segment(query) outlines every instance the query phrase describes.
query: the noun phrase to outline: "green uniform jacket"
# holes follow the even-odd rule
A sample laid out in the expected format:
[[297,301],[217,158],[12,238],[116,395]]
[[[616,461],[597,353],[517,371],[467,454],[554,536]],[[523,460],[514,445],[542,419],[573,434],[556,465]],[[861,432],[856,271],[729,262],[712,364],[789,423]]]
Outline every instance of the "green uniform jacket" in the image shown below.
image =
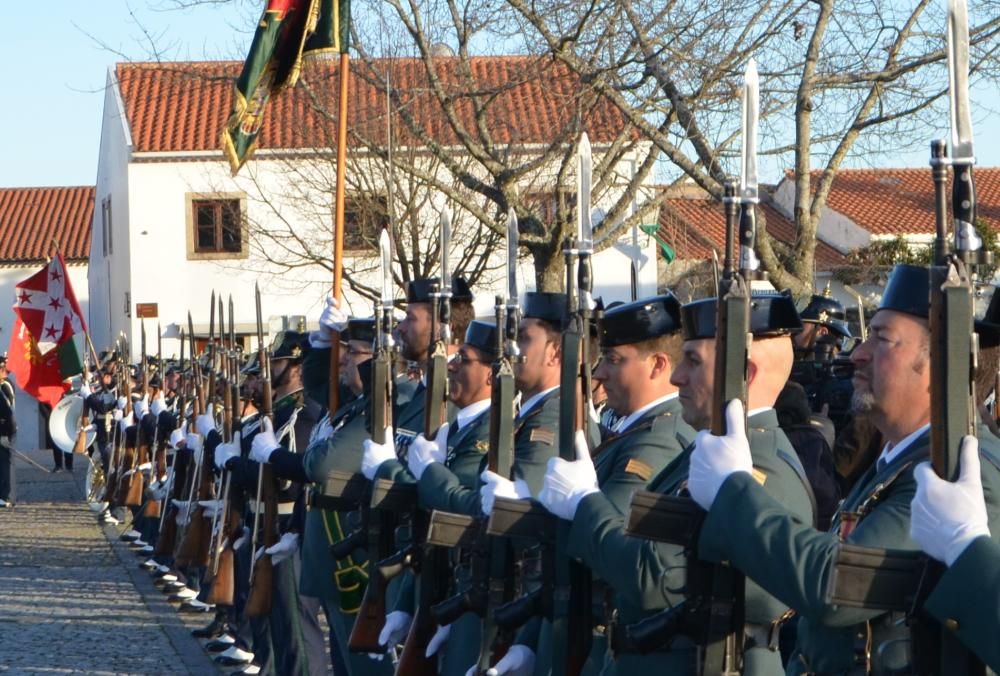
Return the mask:
[[[634,493],[647,487],[652,479],[670,463],[682,453],[687,444],[678,434],[682,428],[690,429],[681,419],[681,406],[676,396],[653,407],[621,433],[608,438],[593,451],[594,463],[602,496],[621,514],[627,514]],[[693,436],[687,442],[693,441]]]
[[[917,463],[929,457],[929,436],[926,432],[879,472],[874,466],[867,471],[844,500],[829,533],[817,531],[799,515],[791,514],[747,473],[737,473],[726,479],[705,521],[699,542],[699,556],[710,561],[727,560],[800,615],[797,646],[785,672],[794,675],[810,673],[843,674],[856,666],[857,639],[865,635],[869,622],[872,630],[872,655],[878,655],[880,646],[886,646],[881,659],[871,664],[875,675],[889,668],[904,667],[908,661],[907,627],[897,624],[893,615],[877,611],[829,606],[824,600],[839,539],[837,533],[842,512],[854,512],[867,501],[871,508],[845,540],[853,544],[914,551],[917,547],[909,536],[910,506],[917,486],[912,472]],[[1000,534],[1000,474],[989,457],[982,464],[983,484],[992,531]],[[996,457],[997,439],[980,434],[982,454]]]
[[[652,407],[620,434],[609,438],[593,450],[595,468],[601,492],[597,497],[617,515],[622,516],[628,512],[632,496],[638,490],[645,489],[652,479],[682,452],[689,439],[678,439],[678,423],[687,428],[681,418],[681,409],[678,398],[674,397]],[[548,645],[550,638],[548,621],[536,621],[528,624],[518,635],[516,641],[532,647],[538,657],[535,674],[548,673],[551,668]],[[587,540],[592,533],[578,528],[579,510],[572,524],[559,524],[570,529],[569,555],[579,557],[578,540]],[[605,642],[595,639],[589,659],[590,664],[602,664],[605,659]]]
[[[581,501],[571,532],[571,551],[614,589],[620,624],[627,625],[684,600],[686,581],[686,557],[683,547],[626,536],[625,517],[601,494],[592,494]],[[764,491],[793,514],[797,514],[804,522],[812,523],[812,505],[804,475],[794,450],[779,427],[774,409],[755,414],[748,423],[754,466],[762,478]],[[662,673],[694,675],[696,654],[693,644],[680,638],[671,651],[646,655],[622,654],[605,669],[605,673],[628,673],[634,667],[657,667]],[[756,625],[768,625],[779,618],[788,608],[748,580],[745,597],[746,622]],[[650,490],[669,495],[681,494],[688,476],[693,442],[650,484]],[[780,655],[765,648],[754,648],[747,653],[745,674],[772,674],[781,672]],[[675,432],[678,439],[693,438],[694,430],[678,419]]]
[[[333,601],[339,601],[341,590],[352,595],[356,594],[355,581],[348,579],[358,574],[338,570],[329,550],[330,544],[348,534],[352,527],[345,522],[346,513],[311,508],[306,516],[306,529],[302,551],[303,570],[300,586],[303,594]],[[332,424],[335,432],[327,439],[311,444],[303,455],[303,467],[308,478],[321,486],[330,471],[359,472],[363,441],[369,437],[366,427],[368,397],[361,397],[342,407],[335,413]],[[349,565],[366,566],[365,557],[351,556]],[[367,571],[362,577],[367,578]]]
[[418,493],[419,505],[423,509],[465,514],[478,514],[478,495],[479,477],[484,467],[489,443],[490,416],[488,408],[466,424],[462,429],[449,433],[447,441],[447,454],[445,463],[432,463],[425,470],[418,482]]
[[1000,566],[1000,545],[985,536],[973,541],[966,550],[945,573],[925,604],[924,608],[940,621],[957,624],[957,633],[962,642],[984,661],[995,672],[1000,673]]
[[520,479],[526,482],[533,496],[540,492],[549,459],[558,455],[559,443],[558,427],[560,400],[559,390],[557,388],[537,401],[523,417],[519,416],[515,419],[513,478]]

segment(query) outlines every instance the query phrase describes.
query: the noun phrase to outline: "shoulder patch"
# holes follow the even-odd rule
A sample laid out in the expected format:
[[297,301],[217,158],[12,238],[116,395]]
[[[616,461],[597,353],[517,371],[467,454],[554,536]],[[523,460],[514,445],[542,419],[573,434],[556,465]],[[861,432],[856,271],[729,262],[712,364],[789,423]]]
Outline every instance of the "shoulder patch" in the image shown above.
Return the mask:
[[763,486],[767,479],[767,474],[764,472],[754,467],[751,472],[752,477],[761,485]]
[[652,478],[653,472],[652,468],[647,464],[632,457],[627,463],[624,469],[625,472],[634,474],[643,480],[648,481]]
[[480,440],[476,441],[474,447],[477,452],[483,453],[487,453],[489,449],[489,440]]
[[534,428],[529,435],[529,442],[540,442],[549,445],[554,445],[555,439],[555,434],[553,431],[540,428]]

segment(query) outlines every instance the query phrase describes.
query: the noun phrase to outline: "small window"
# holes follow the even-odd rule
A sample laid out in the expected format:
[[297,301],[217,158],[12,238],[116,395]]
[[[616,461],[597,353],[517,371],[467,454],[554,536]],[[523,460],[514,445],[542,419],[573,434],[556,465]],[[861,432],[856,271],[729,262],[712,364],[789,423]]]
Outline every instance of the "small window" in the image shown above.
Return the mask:
[[113,254],[113,237],[112,220],[111,197],[109,196],[103,199],[101,203],[102,244],[103,255],[106,257]]
[[195,253],[227,253],[238,254],[242,252],[242,221],[239,200],[193,200],[192,205],[195,230],[194,249]]
[[389,221],[387,202],[385,196],[372,194],[359,194],[346,195],[345,203],[344,226],[344,251],[369,252],[377,249],[378,238],[382,229],[388,227]]

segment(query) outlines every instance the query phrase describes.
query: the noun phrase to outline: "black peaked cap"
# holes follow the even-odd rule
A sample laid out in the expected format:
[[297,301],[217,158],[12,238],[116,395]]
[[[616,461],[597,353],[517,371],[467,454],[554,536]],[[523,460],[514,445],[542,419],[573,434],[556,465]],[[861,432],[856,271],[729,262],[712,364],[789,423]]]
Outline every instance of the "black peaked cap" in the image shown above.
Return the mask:
[[601,321],[600,332],[601,347],[606,347],[636,343],[649,339],[678,332],[681,328],[680,302],[670,293],[617,306],[606,311]]
[[[800,331],[802,325],[791,296],[787,293],[766,292],[751,294],[750,328],[753,335],[759,337],[786,335]],[[681,311],[684,330],[684,340],[690,340],[712,338],[716,337],[716,318],[717,298],[709,297],[684,305]]]
[[565,293],[539,292],[526,292],[524,300],[522,317],[543,320],[552,324],[558,328],[563,326],[566,313],[566,306],[567,298]]
[[886,284],[878,310],[891,310],[919,317],[928,320],[930,313],[930,272],[928,267],[905,264],[899,264],[894,267]]
[[481,320],[472,320],[469,324],[465,336],[464,343],[492,355],[496,354],[497,331],[495,323]]
[[[427,303],[431,301],[431,290],[434,285],[440,285],[440,277],[414,279],[407,284],[406,295],[408,303]],[[473,295],[467,280],[463,277],[457,275],[452,278],[451,301],[473,301]]]

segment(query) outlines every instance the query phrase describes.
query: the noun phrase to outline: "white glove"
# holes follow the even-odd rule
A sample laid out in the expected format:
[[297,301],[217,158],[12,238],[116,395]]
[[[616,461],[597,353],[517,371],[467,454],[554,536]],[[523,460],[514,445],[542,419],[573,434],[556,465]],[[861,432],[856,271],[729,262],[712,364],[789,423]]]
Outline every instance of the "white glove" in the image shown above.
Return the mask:
[[425,657],[429,658],[436,654],[443,644],[447,643],[450,633],[450,625],[444,625],[438,627],[435,633],[430,640],[425,651]]
[[210,432],[216,429],[214,417],[209,413],[203,413],[196,418],[196,425],[195,425],[197,433],[203,437],[207,437]]
[[[525,645],[513,644],[508,650],[503,658],[493,667],[487,670],[487,676],[499,676],[503,675],[514,676],[528,676],[533,673],[536,657],[534,652]],[[476,667],[472,667],[465,676],[474,676]]]
[[270,555],[272,560],[272,564],[276,565],[289,558],[298,550],[299,538],[299,533],[288,532],[283,534],[278,542],[274,545],[265,549],[264,553]]
[[444,423],[439,429],[433,441],[428,441],[422,434],[418,435],[410,445],[407,452],[407,463],[411,472],[418,481],[427,467],[435,462],[444,463],[447,452],[447,440],[449,425]]
[[742,401],[735,399],[728,403],[725,412],[727,433],[722,436],[715,436],[704,430],[696,435],[695,448],[690,458],[688,489],[693,499],[704,509],[710,509],[722,485],[731,474],[738,472],[751,473],[753,468],[749,442],[746,435],[744,413]]
[[159,417],[160,414],[166,410],[166,406],[164,397],[161,392],[152,402],[150,407],[150,411],[154,416]]
[[116,404],[116,408],[121,411],[123,411],[127,403],[127,399],[123,396],[117,399]]
[[373,480],[378,469],[383,462],[397,458],[395,450],[393,431],[391,426],[387,426],[385,432],[386,444],[380,444],[376,443],[371,439],[365,439],[363,445],[362,472],[367,479]]
[[150,410],[149,408],[148,393],[135,402],[133,406],[133,410],[137,420],[141,420]]
[[233,545],[233,549],[236,550],[240,549],[248,540],[250,536],[250,529],[244,525],[241,535],[234,541]]
[[152,462],[146,462],[138,465],[136,469],[141,472],[149,472],[152,468]]
[[182,448],[182,444],[185,444],[186,436],[186,422],[180,428],[176,428],[172,431],[168,441],[169,446],[175,449]]
[[115,408],[112,413],[112,417],[115,422],[120,422],[123,418],[123,409]]
[[952,483],[938,477],[927,462],[920,463],[916,468],[914,474],[917,481],[917,491],[911,503],[911,518],[910,535],[925,553],[951,566],[965,550],[972,541],[981,536],[990,536],[981,476],[978,439],[967,435],[962,441],[960,453],[960,475],[958,480]]
[[92,391],[88,384],[85,381],[81,386],[79,390],[79,396],[85,399],[92,395]]
[[225,465],[230,459],[239,457],[241,450],[241,437],[239,432],[235,432],[232,441],[227,443],[220,443],[216,448],[214,454],[214,461],[217,468],[221,470],[225,469]]
[[527,499],[531,497],[530,489],[524,480],[520,479],[512,481],[489,470],[484,470],[480,475],[484,484],[480,491],[481,507],[483,514],[488,515],[492,513],[496,498]]
[[197,503],[203,507],[203,518],[215,518],[217,512],[223,508],[224,502],[223,500],[201,500]]
[[589,494],[599,492],[598,479],[583,431],[577,431],[574,440],[578,460],[570,462],[558,457],[550,458],[538,500],[551,512],[562,519],[573,520],[580,501]]
[[188,519],[188,514],[190,506],[190,502],[176,499],[172,499],[171,502],[177,509],[175,521],[177,525],[182,526]]
[[124,434],[128,427],[134,425],[134,414],[130,412],[127,416],[123,416],[119,421],[119,426],[120,432]]
[[384,626],[378,638],[379,644],[383,646],[387,649],[401,643],[407,636],[412,619],[411,615],[403,611],[392,611],[386,615]]
[[264,417],[259,430],[252,440],[250,454],[251,458],[259,463],[267,463],[272,453],[281,447],[274,434],[272,422],[269,418]]
[[337,301],[332,294],[327,294],[326,303],[319,319],[320,331],[324,330],[328,333],[333,331],[342,332],[347,328],[349,319],[348,315],[340,309]]

